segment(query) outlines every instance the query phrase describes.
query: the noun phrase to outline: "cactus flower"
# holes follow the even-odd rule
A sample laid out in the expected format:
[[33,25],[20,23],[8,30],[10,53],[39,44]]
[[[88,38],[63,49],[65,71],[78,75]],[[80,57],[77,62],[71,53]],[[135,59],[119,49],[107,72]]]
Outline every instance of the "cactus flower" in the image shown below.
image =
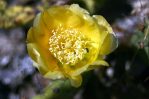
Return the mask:
[[29,54],[33,61],[35,67],[37,67],[40,72],[44,77],[52,79],[63,79],[67,78],[70,79],[72,85],[76,87],[80,86],[82,81],[82,79],[81,74],[86,71],[90,70],[102,65],[108,65],[108,64],[104,59],[103,57],[113,51],[117,46],[117,39],[111,27],[108,23],[102,16],[98,15],[96,15],[90,16],[88,12],[84,9],[80,7],[76,4],[71,4],[73,5],[53,6],[38,14],[35,19],[33,25],[29,30],[27,37],[27,49]]

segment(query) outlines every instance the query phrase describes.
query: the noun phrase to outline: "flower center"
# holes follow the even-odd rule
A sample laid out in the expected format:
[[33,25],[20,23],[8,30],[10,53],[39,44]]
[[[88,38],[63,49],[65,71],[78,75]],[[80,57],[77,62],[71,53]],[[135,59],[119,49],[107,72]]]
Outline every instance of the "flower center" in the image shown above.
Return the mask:
[[89,51],[90,50],[86,47],[88,42],[88,41],[81,33],[76,30],[72,29],[64,29],[61,27],[57,28],[56,30],[52,30],[52,34],[53,34],[49,39],[49,50],[54,56],[55,57],[63,64],[70,65],[74,65],[84,58],[85,56]]

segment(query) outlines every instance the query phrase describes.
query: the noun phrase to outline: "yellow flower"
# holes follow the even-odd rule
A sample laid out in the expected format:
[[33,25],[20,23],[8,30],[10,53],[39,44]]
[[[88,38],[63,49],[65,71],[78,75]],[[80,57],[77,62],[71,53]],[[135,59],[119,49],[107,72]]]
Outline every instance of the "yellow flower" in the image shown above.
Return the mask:
[[53,79],[58,79],[69,78],[73,86],[77,87],[81,85],[82,79],[81,74],[86,71],[87,71],[99,66],[95,66],[98,65],[108,65],[108,63],[103,60],[103,57],[108,54],[112,51],[117,47],[117,40],[114,33],[112,29],[106,20],[101,16],[97,15],[93,15],[93,17],[91,17],[87,11],[85,9],[81,8],[76,4],[75,4],[70,5],[58,6],[53,6],[39,14],[37,16],[34,21],[33,25],[30,29],[27,36],[27,47],[29,55],[30,55],[34,62],[34,64],[43,75],[48,78]]

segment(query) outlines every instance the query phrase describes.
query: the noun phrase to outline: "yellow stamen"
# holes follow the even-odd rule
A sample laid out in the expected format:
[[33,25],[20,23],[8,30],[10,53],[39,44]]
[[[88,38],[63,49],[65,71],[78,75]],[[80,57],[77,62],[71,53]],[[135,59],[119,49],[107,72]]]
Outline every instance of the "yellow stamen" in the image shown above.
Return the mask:
[[84,38],[86,37],[76,30],[69,28],[71,29],[63,29],[63,27],[58,27],[58,28],[52,31],[52,35],[53,34],[49,39],[49,50],[54,56],[56,58],[63,64],[70,65],[74,65],[84,58],[86,53],[89,51],[86,50],[87,42],[88,42],[87,38]]

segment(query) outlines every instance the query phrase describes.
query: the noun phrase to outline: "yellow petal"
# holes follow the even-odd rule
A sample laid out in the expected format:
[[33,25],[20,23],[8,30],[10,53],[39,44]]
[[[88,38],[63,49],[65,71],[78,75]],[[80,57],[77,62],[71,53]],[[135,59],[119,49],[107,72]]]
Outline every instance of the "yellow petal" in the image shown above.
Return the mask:
[[109,66],[109,65],[106,61],[102,60],[98,60],[96,61],[90,65],[88,69],[86,70],[88,71],[98,68],[101,66]]
[[113,34],[107,34],[103,42],[99,51],[99,54],[104,55],[106,55],[110,53],[115,50],[118,46],[118,41],[115,35]]
[[49,29],[53,29],[57,27],[62,26],[66,28],[67,26],[67,28],[70,27],[75,27],[83,25],[83,21],[82,19],[84,18],[80,17],[77,13],[75,13],[71,10],[69,10],[73,8],[70,6],[71,7],[67,6],[54,6],[50,7],[50,8],[46,10],[42,13],[44,22],[45,22]]
[[94,62],[90,65],[102,66],[101,65],[105,66],[109,66],[109,65],[106,61],[102,60],[98,60]]
[[28,32],[27,37],[27,43],[31,43],[34,42],[35,39],[33,35],[33,31],[32,27],[31,27]]
[[71,84],[71,85],[75,87],[79,87],[81,84],[82,83],[82,79],[81,75],[77,75],[79,76],[73,76],[70,78]]
[[99,52],[100,55],[106,55],[110,53],[118,47],[118,40],[115,34],[112,29],[112,28],[109,23],[105,20],[105,18],[99,15],[94,15],[93,17],[97,20],[98,24],[102,31],[101,35],[102,37],[101,44]]
[[52,71],[54,72],[50,71],[47,71],[49,72],[45,74],[44,77],[49,78],[54,80],[55,79],[60,79],[64,78],[64,74],[63,76],[62,72],[58,71]]
[[86,71],[87,71],[87,70],[89,66],[89,64],[87,64],[82,66],[81,66],[78,68],[74,70],[71,70],[70,74],[73,76],[77,76]]
[[[49,38],[51,35],[51,34],[47,26],[43,20],[42,16],[43,16],[42,13],[38,14],[34,21],[32,29],[32,34],[31,32],[32,36],[31,34],[32,38],[34,38],[34,43],[35,43],[43,49],[48,49],[48,42]],[[30,37],[30,35],[26,38],[28,38],[29,38],[29,39],[27,39],[27,41],[31,38]]]
[[82,8],[77,4],[73,4],[67,7],[76,14],[78,15],[85,16],[83,15],[88,14],[90,13],[86,10]]
[[103,16],[97,15],[93,15],[93,19],[94,17],[97,21],[98,25],[105,27],[107,29],[108,33],[113,33],[113,31],[110,25]]
[[39,48],[36,44],[32,43],[28,43],[27,46],[28,52],[31,57],[32,58],[34,62],[34,66],[36,66],[41,73],[45,75],[47,72],[59,71],[59,69],[57,65],[57,61],[55,60],[54,59],[52,55],[51,57],[49,53],[47,56],[46,50],[44,53],[41,48]]
[[41,72],[43,74],[48,71],[48,69],[45,65],[47,64],[45,64],[41,54],[38,47],[33,43],[28,43],[27,45],[28,53],[33,60],[34,62],[34,66],[36,66]]

